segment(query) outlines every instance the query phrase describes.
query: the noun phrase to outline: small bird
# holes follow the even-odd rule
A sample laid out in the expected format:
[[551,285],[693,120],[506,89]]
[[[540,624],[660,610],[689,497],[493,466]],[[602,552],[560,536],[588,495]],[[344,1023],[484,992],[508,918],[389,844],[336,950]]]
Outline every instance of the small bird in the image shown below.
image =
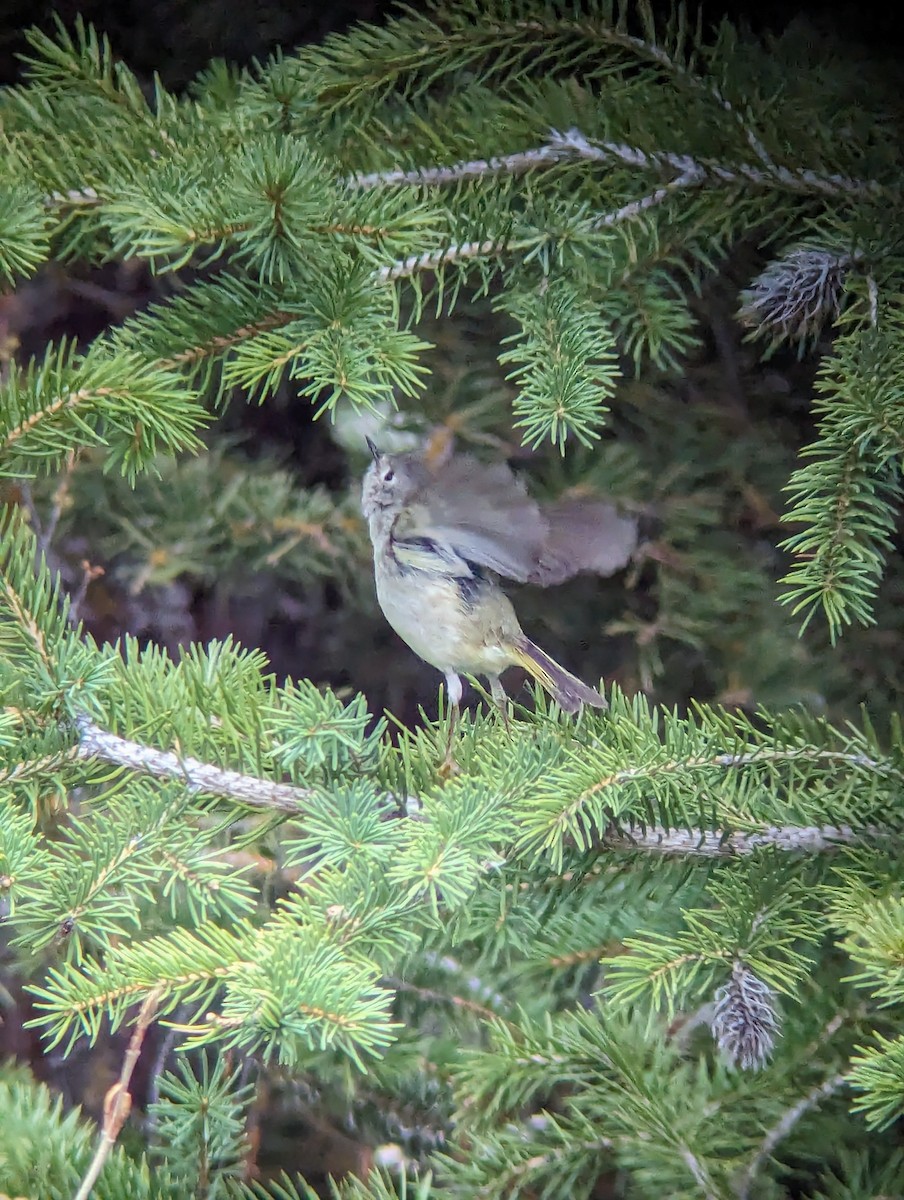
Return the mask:
[[[637,522],[602,503],[585,507],[585,517],[605,532],[590,549],[575,547],[574,529],[582,529],[577,505],[566,520],[566,508],[543,511],[505,464],[486,465],[467,455],[455,455],[436,465],[418,454],[384,454],[367,438],[373,461],[363,478],[362,505],[373,547],[377,598],[390,625],[417,655],[444,674],[453,712],[446,757],[462,692],[461,674],[486,675],[493,698],[507,720],[501,674],[508,666],[521,666],[569,713],[585,704],[605,709],[606,699],[554,661],[524,634],[511,603],[497,581],[498,576],[547,586],[587,568],[608,574],[626,564],[637,542]],[[554,536],[570,527],[573,536]]]

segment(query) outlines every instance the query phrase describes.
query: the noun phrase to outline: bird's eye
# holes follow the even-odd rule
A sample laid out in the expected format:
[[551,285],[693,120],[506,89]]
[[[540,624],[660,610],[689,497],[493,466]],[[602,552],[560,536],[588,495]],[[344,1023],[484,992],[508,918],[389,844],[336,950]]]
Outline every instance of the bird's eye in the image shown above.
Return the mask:
[[384,474],[383,478],[384,482],[389,483],[393,481],[394,477],[394,470],[390,467]]

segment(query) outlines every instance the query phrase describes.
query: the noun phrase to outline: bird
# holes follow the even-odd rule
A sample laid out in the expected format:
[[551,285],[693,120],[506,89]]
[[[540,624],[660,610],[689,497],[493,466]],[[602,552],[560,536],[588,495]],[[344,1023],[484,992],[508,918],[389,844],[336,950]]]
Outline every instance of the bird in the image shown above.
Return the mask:
[[556,662],[525,635],[499,577],[548,586],[587,568],[609,575],[627,562],[637,542],[637,522],[600,501],[542,509],[505,463],[486,464],[466,454],[453,454],[437,464],[422,453],[385,454],[367,437],[372,460],[364,476],[361,503],[372,543],[377,599],[389,624],[414,653],[443,674],[452,711],[446,759],[462,695],[462,674],[486,676],[492,696],[508,725],[502,674],[509,666],[521,666],[547,691],[564,711],[572,714],[585,704],[602,710],[608,706],[604,697]]

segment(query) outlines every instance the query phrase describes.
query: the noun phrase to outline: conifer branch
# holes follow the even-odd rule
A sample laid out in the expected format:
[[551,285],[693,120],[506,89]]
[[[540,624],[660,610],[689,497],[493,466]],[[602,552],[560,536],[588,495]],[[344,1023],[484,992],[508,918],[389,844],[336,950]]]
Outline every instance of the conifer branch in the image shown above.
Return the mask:
[[131,1096],[128,1089],[133,1073],[138,1061],[147,1031],[155,1015],[161,989],[155,988],[146,997],[139,1012],[116,1083],[109,1089],[104,1102],[104,1122],[95,1154],[73,1200],[87,1200],[112,1150],[131,1108]]
[[876,181],[856,179],[836,173],[824,174],[809,169],[778,166],[767,168],[744,163],[731,165],[711,159],[696,159],[689,155],[665,151],[646,151],[624,144],[587,138],[579,129],[572,128],[565,132],[551,131],[551,144],[574,156],[588,160],[604,162],[614,161],[644,169],[662,171],[667,168],[680,174],[687,173],[710,182],[735,185],[745,181],[763,187],[776,187],[797,192],[835,196],[846,195],[883,195],[886,189]]
[[474,259],[499,255],[504,252],[529,248],[537,239],[524,239],[512,242],[494,238],[454,244],[438,251],[430,251],[393,262],[377,270],[373,276],[374,283],[383,284],[411,277],[420,272],[430,272],[442,267]]
[[769,825],[752,833],[734,832],[728,834],[696,828],[684,829],[668,829],[662,826],[632,827],[606,834],[599,843],[601,849],[640,850],[672,855],[699,855],[705,857],[726,857],[751,854],[758,850],[768,848],[795,853],[821,853],[841,844],[851,844],[878,833],[874,827],[857,831],[848,825],[834,826],[777,826]]
[[60,770],[68,764],[85,757],[78,745],[68,749],[31,759],[27,759],[0,769],[0,786],[20,783],[32,779],[46,777]]
[[686,1145],[679,1148],[680,1157],[688,1168],[706,1200],[718,1200],[719,1193],[709,1173],[700,1161]]
[[[676,26],[665,33],[675,48],[671,54],[662,43],[651,9],[642,3],[637,6],[646,36],[642,37],[627,32],[622,14],[616,16],[610,8],[602,20],[558,17],[548,20],[514,17],[508,7],[487,7],[455,21],[450,10],[442,27],[428,16],[393,22],[389,35],[378,42],[368,38],[366,76],[353,68],[345,55],[324,56],[321,65],[327,78],[321,84],[320,99],[350,99],[368,91],[394,85],[404,92],[411,89],[404,79],[429,70],[432,77],[455,68],[465,54],[469,67],[477,56],[483,59],[482,70],[489,78],[494,72],[489,59],[501,47],[516,60],[527,55],[535,56],[537,44],[545,45],[548,60],[568,56],[576,48],[588,78],[613,61],[604,49],[627,52],[631,59],[653,64],[680,86],[707,97],[731,119],[763,166],[772,173],[778,170],[756,131],[713,80],[693,71],[693,55],[702,40],[699,28],[688,36],[687,15],[682,5],[675,8]],[[363,45],[353,57],[356,67],[361,61]],[[355,43],[353,35],[344,40],[349,48]],[[693,49],[684,54],[689,41]]]
[[581,130],[573,128],[563,132],[551,129],[548,143],[508,155],[447,165],[356,174],[347,180],[347,185],[357,189],[400,186],[432,187],[458,184],[466,180],[518,174],[570,160],[616,163],[644,170],[654,170],[660,173],[677,173],[684,186],[706,182],[727,185],[746,183],[804,193],[815,193],[830,196],[882,196],[889,190],[875,180],[861,180],[835,173],[825,174],[806,168],[791,168],[775,165],[733,164],[666,151],[647,151],[625,144],[588,138]]
[[[591,140],[576,128],[563,133],[552,129],[549,143],[508,155],[453,164],[355,174],[346,180],[347,186],[359,190],[399,186],[437,187],[502,175],[516,175],[571,159],[620,163],[628,166],[665,173],[677,172],[677,176],[661,187],[591,221],[591,230],[606,228],[637,217],[675,194],[708,183],[734,186],[744,182],[802,193],[815,193],[829,196],[882,195],[888,190],[874,180],[860,180],[838,174],[823,174],[810,169],[776,166],[766,153],[761,165],[726,163],[668,152],[649,152],[624,144]],[[374,272],[374,282],[382,284],[471,259],[530,249],[536,238],[508,242],[502,239],[483,239],[451,245],[441,251],[430,251],[388,264]]]
[[704,177],[694,169],[690,169],[675,179],[641,198],[627,203],[614,211],[593,219],[590,226],[595,230],[611,227],[624,221],[634,219],[644,212],[662,203],[675,193],[685,190],[702,182]]
[[[699,76],[653,40],[649,40],[631,35],[619,28],[609,28],[606,32],[606,41],[634,52],[640,57],[654,63],[693,90],[703,92],[712,98],[718,106],[736,122],[754,153],[768,169],[775,170],[775,166],[766,148],[753,129],[735,108],[715,82]],[[679,11],[679,19],[683,23],[686,19],[683,9]]]
[[258,809],[276,809],[293,815],[303,811],[311,796],[310,790],[247,775],[172,752],[161,750],[109,733],[84,717],[78,720],[79,737],[79,756],[86,759],[98,758],[156,778],[179,780],[194,791],[223,796]]
[[[13,288],[45,261],[144,261],[152,271],[193,274],[84,348],[68,342],[17,370],[15,303],[0,317],[0,455],[6,477],[25,477],[0,528],[0,844],[0,902],[33,974],[34,1026],[61,1055],[130,1025],[175,1020],[152,1071],[160,1070],[178,1032],[187,1047],[281,1063],[325,1099],[380,1110],[373,1144],[412,1141],[406,1093],[439,1118],[428,1138],[398,1151],[425,1182],[433,1153],[445,1156],[435,1188],[471,1195],[588,1193],[613,1170],[634,1190],[741,1200],[787,1184],[786,1141],[820,1172],[811,1185],[893,1194],[901,1171],[894,1150],[864,1137],[902,1112],[900,810],[903,735],[893,715],[895,658],[872,665],[894,632],[859,635],[833,659],[775,603],[776,561],[790,550],[792,603],[826,611],[833,635],[852,620],[888,622],[900,581],[893,553],[902,493],[901,152],[886,132],[900,102],[896,79],[808,33],[760,41],[724,22],[711,38],[678,1],[662,22],[648,0],[441,0],[242,72],[213,67],[186,98],[143,86],[92,31],[33,38],[28,80],[3,97],[7,181],[0,184],[0,273]],[[185,644],[172,656],[142,634],[117,648],[83,636],[77,614],[100,552],[123,588],[203,576],[225,597],[235,580],[306,579],[360,561],[361,516],[331,486],[300,490],[297,475],[255,455],[242,463],[216,426],[202,444],[200,430],[237,390],[260,402],[280,391],[336,411],[335,443],[353,460],[369,421],[401,408],[400,434],[438,419],[471,446],[580,442],[589,447],[540,483],[587,496],[605,488],[661,520],[661,552],[651,553],[626,615],[604,626],[637,660],[619,674],[646,684],[633,698],[612,687],[610,712],[568,720],[543,704],[507,729],[482,714],[460,721],[454,778],[437,773],[446,719],[390,737],[365,698],[283,680],[286,664],[227,640]],[[738,350],[711,312],[738,283],[748,327],[765,342],[823,356],[812,409],[819,436],[790,482],[787,544],[774,537],[802,414],[798,396],[733,422],[692,385],[614,390],[626,362],[680,370],[708,321],[724,365]],[[438,324],[473,297],[518,328],[492,355],[508,376],[498,388],[476,376],[424,396],[429,300]],[[158,1152],[180,1195],[217,1187],[206,1081],[185,1080]],[[135,1192],[114,1178],[141,1032],[136,1029],[98,1130],[86,1135],[72,1180],[45,1193]],[[873,1039],[849,1065],[824,1061],[812,1019],[838,1028],[846,953],[867,996],[861,1023]],[[819,1140],[859,1088],[866,1117],[853,1154],[819,1162]],[[735,1066],[780,1060],[755,1083],[708,1067],[710,1050],[687,1035],[704,1022]],[[242,1106],[219,1090],[224,1146],[239,1147]],[[363,1070],[376,1058],[376,1088],[350,1087],[333,1054]],[[49,796],[74,800],[53,838],[39,820]],[[46,1127],[75,1164],[64,1115]],[[0,1098],[14,1140],[29,1114]],[[589,1011],[585,994],[603,979],[606,1009]],[[449,1071],[424,1073],[439,1038]],[[870,710],[847,724],[860,681]],[[22,1175],[1,1191],[28,1193],[27,1155]],[[683,709],[692,692],[726,701]],[[891,593],[873,604],[888,559]],[[593,647],[585,672],[611,665]],[[390,1194],[372,1175],[358,1190]],[[204,1139],[183,1132],[200,1113]],[[578,627],[562,610],[561,641]],[[67,961],[34,956],[53,945]]]
[[168,357],[158,359],[155,365],[163,369],[181,366],[190,366],[216,354],[224,352],[241,343],[262,333],[289,323],[296,318],[297,314],[277,310],[254,321],[241,326],[228,333],[214,335],[207,341],[178,352]]
[[[53,657],[48,647],[44,632],[30,607],[16,588],[9,574],[4,571],[0,573],[0,594],[18,626],[26,633],[29,641],[43,663],[48,666],[52,663]],[[7,533],[8,527],[0,532]]]
[[839,1091],[846,1084],[846,1077],[840,1073],[832,1076],[814,1087],[796,1103],[790,1107],[768,1131],[745,1172],[736,1192],[738,1200],[749,1200],[756,1175],[779,1143],[787,1137],[801,1118],[825,1099]]
[[419,986],[401,978],[389,976],[383,981],[398,992],[409,993],[430,1004],[450,1006],[460,1011],[469,1013],[489,1021],[499,1020],[499,1014],[493,1009],[453,992],[443,991]]
[[48,208],[57,208],[69,206],[76,208],[93,208],[101,205],[105,202],[94,188],[87,185],[78,189],[70,189],[65,192],[54,192],[47,195],[44,199],[44,205]]
[[577,1143],[572,1141],[564,1146],[551,1149],[509,1166],[501,1179],[494,1179],[491,1185],[482,1189],[476,1194],[496,1197],[510,1193],[512,1188],[519,1188],[524,1177],[555,1165],[566,1157],[578,1153],[594,1155],[611,1151],[618,1147],[619,1141],[608,1137],[601,1137],[592,1141]]
[[[763,164],[771,170],[775,169],[772,159],[759,137],[727,98],[717,84],[696,74],[652,38],[648,39],[628,34],[624,29],[613,26],[596,26],[596,35],[609,44],[628,50],[640,58],[655,64],[681,83],[712,98],[719,107],[735,121],[743,133],[751,148]],[[686,19],[684,12],[679,9],[679,19],[683,23]]]
[[74,449],[67,456],[52,496],[50,509],[45,523],[39,521],[27,484],[24,493],[28,498],[27,502],[31,518],[36,534],[36,550],[38,555],[49,557],[51,544],[55,535],[65,505],[70,495],[73,473],[78,463],[79,455]]
[[560,148],[551,142],[539,147],[503,156],[494,156],[486,160],[479,159],[446,166],[442,165],[353,174],[346,181],[346,186],[354,189],[367,190],[400,186],[430,187],[452,185],[471,179],[487,178],[500,175],[519,175],[538,166],[559,163],[564,156]]
[[41,422],[51,419],[63,411],[76,408],[81,405],[88,405],[98,400],[104,400],[117,395],[117,390],[112,388],[85,388],[75,392],[65,393],[54,397],[40,408],[32,412],[17,425],[6,431],[0,443],[0,451],[7,450],[23,437],[28,434]]
[[[109,732],[84,717],[79,719],[79,758],[98,758],[156,778],[173,779],[184,782],[191,790],[222,796],[261,810],[273,809],[295,815],[306,810],[313,793],[308,789],[251,776],[127,739]],[[858,831],[847,825],[801,826],[766,826],[754,832],[719,832],[699,828],[669,829],[662,826],[627,825],[609,830],[597,843],[600,849],[721,857],[749,854],[766,847],[790,852],[819,853],[839,844],[852,843],[876,834],[877,830],[871,827]],[[827,751],[789,751],[781,755],[764,752],[716,756],[711,764],[731,768],[777,758],[828,760],[880,767],[866,756]]]
[[[388,264],[374,272],[373,279],[378,285],[387,283],[469,260],[528,250],[541,241],[543,234],[535,237],[514,240],[498,239],[485,239],[451,245],[439,251],[430,251]],[[625,204],[610,212],[591,219],[586,226],[588,232],[595,232],[636,218],[645,212],[661,204],[671,196],[703,182],[706,176],[692,165],[675,179],[647,194]]]

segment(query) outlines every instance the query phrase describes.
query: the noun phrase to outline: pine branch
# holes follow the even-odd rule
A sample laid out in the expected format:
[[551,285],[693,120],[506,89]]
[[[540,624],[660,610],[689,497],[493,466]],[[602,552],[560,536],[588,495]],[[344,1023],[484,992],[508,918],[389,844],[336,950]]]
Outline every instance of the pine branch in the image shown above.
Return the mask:
[[578,290],[560,278],[536,295],[505,299],[502,305],[521,326],[521,334],[504,339],[513,347],[499,356],[500,364],[517,364],[506,377],[517,382],[520,394],[514,403],[515,427],[523,430],[524,441],[535,448],[548,438],[563,454],[569,436],[587,447],[597,440],[608,409],[606,401],[614,394],[618,368],[614,342],[609,328]]
[[132,478],[160,451],[197,450],[201,444],[196,432],[209,418],[188,391],[183,378],[127,353],[111,358],[99,344],[82,356],[65,343],[49,348],[42,362],[33,361],[20,380],[6,380],[0,387],[0,451],[5,457],[5,474],[26,474],[63,468],[72,454],[91,444],[105,447],[108,464]]
[[[874,180],[860,180],[837,174],[825,174],[806,168],[790,168],[767,165],[735,164],[667,151],[645,151],[635,146],[589,138],[581,130],[575,128],[562,132],[551,129],[549,141],[540,146],[484,160],[475,160],[453,164],[361,173],[349,177],[348,186],[364,189],[402,186],[425,187],[452,186],[468,180],[491,179],[498,176],[517,175],[570,161],[620,164],[635,169],[675,176],[667,186],[669,193],[704,184],[735,187],[744,183],[802,194],[812,193],[829,196],[892,196],[885,186]],[[632,202],[645,208],[662,201]]]
[[819,438],[803,452],[810,461],[796,471],[786,489],[794,501],[782,520],[805,526],[782,544],[798,557],[798,563],[782,581],[789,585],[782,601],[805,613],[804,626],[819,609],[826,617],[833,642],[850,623],[872,624],[874,598],[892,543],[897,509],[901,499],[901,463],[904,458],[904,436],[901,432],[904,362],[900,350],[904,327],[900,314],[883,306],[874,325],[862,324],[862,310],[851,309],[844,318],[849,327],[836,341],[834,355],[827,359],[818,381]]
[[104,1105],[104,1121],[96,1152],[75,1196],[75,1200],[87,1200],[113,1148],[131,1108],[131,1097],[128,1088],[141,1051],[145,1036],[156,1012],[158,994],[153,990],[143,1001],[121,1068],[118,1080],[106,1095]]
[[[43,1200],[71,1200],[89,1167],[97,1142],[97,1127],[76,1107],[63,1107],[58,1093],[34,1080],[23,1064],[5,1063],[0,1083],[0,1111],[4,1113],[3,1144],[4,1152],[3,1185],[9,1196],[41,1196]],[[148,1190],[150,1173],[146,1159],[132,1148],[127,1153],[120,1147],[114,1147],[104,1166],[101,1194],[113,1200],[152,1200],[153,1193]]]
[[312,794],[310,789],[283,784],[225,769],[171,752],[162,751],[118,736],[104,730],[86,718],[81,718],[78,723],[79,733],[79,756],[86,759],[98,758],[151,777],[181,781],[192,791],[222,796],[253,808],[280,811],[295,815],[304,812]]
[[776,1148],[792,1131],[802,1118],[810,1111],[843,1088],[848,1083],[844,1074],[835,1074],[811,1088],[809,1092],[785,1111],[781,1117],[767,1132],[760,1146],[743,1175],[736,1192],[738,1200],[749,1200],[757,1175]]
[[769,826],[749,834],[735,831],[727,834],[703,829],[676,830],[658,826],[629,828],[616,833],[607,833],[599,842],[600,849],[649,851],[673,855],[696,855],[713,858],[747,855],[769,847],[788,853],[822,853],[842,844],[854,844],[881,834],[879,828],[870,826],[858,831],[847,825],[825,826]]
[[[88,468],[75,480],[72,509],[92,514],[80,527],[95,544],[103,544],[110,573],[136,596],[149,586],[169,586],[174,579],[217,579],[222,587],[249,581],[337,579],[355,590],[355,568],[365,560],[363,527],[357,497],[338,502],[335,493],[323,487],[301,489],[293,472],[261,455],[251,464],[229,448],[215,444],[204,456],[185,460],[161,458],[135,488],[117,476],[100,478]],[[206,521],[199,527],[197,511],[206,513]],[[69,536],[68,520],[62,537]]]
[[178,1180],[177,1188],[182,1195],[208,1192],[212,1197],[230,1180],[238,1181],[246,1170],[251,1147],[246,1127],[255,1091],[254,1084],[241,1082],[248,1072],[245,1063],[230,1069],[221,1058],[205,1055],[193,1063],[181,1059],[172,1071],[160,1072],[158,1096],[149,1107],[148,1115],[154,1126],[153,1144],[156,1158],[171,1179]]
[[822,174],[807,168],[768,167],[742,163],[730,164],[710,159],[697,159],[690,155],[661,151],[646,152],[633,146],[588,138],[579,130],[573,129],[563,133],[552,131],[551,143],[584,160],[608,163],[615,161],[629,166],[660,171],[667,168],[681,176],[687,175],[695,182],[736,185],[745,182],[760,186],[806,194],[813,193],[831,196],[857,195],[878,197],[886,194],[886,187],[874,180],[859,180],[837,174]]
[[[256,809],[279,811],[294,815],[305,812],[314,794],[311,790],[230,771],[199,760],[150,747],[104,730],[86,718],[79,718],[78,758],[98,758],[141,774],[184,782],[192,791],[227,798]],[[647,851],[669,854],[727,857],[769,847],[788,852],[820,853],[839,845],[879,836],[880,829],[870,826],[857,830],[849,826],[767,826],[749,833],[624,824],[602,833],[596,843],[598,850]],[[883,773],[888,768],[865,755],[803,749],[786,751],[714,756],[708,765],[726,769],[784,761],[823,763],[864,767]],[[406,796],[402,808],[416,812],[421,804],[417,797]],[[663,763],[661,770],[668,772],[680,769],[681,762]],[[637,777],[638,772],[628,771],[620,778],[625,781]],[[687,763],[687,767],[701,767],[699,760]],[[599,786],[610,786],[619,781],[610,779]],[[399,796],[393,803],[403,804]]]
[[[616,164],[672,176],[666,183],[603,214],[587,217],[582,223],[582,236],[589,237],[621,224],[631,222],[674,197],[708,184],[735,188],[746,184],[800,194],[812,193],[829,196],[883,194],[883,186],[872,180],[862,181],[836,174],[822,174],[806,168],[779,168],[770,161],[763,165],[732,164],[670,152],[647,152],[625,144],[591,140],[576,128],[563,133],[553,130],[547,144],[512,154],[451,165],[358,174],[349,178],[349,186],[361,189],[401,186],[428,187],[454,186],[470,180],[482,181],[508,175],[518,175],[570,161]],[[483,258],[527,253],[543,242],[544,236],[514,238],[502,236],[452,244],[439,251],[428,251],[377,269],[373,281],[383,284]]]
[[[311,1093],[420,1176],[344,1183],[336,1194],[384,1200],[404,1192],[585,1198],[611,1172],[639,1195],[724,1197],[792,1186],[778,1148],[789,1139],[816,1171],[814,1191],[894,1190],[894,1157],[868,1132],[902,1113],[901,728],[877,705],[892,709],[897,656],[867,636],[837,657],[775,609],[777,494],[793,467],[781,401],[748,407],[727,320],[713,324],[735,411],[709,400],[708,355],[687,370],[700,319],[721,304],[755,242],[765,261],[743,295],[743,318],[766,342],[822,352],[815,447],[791,482],[792,602],[828,612],[830,627],[893,617],[900,571],[877,593],[896,526],[904,461],[899,146],[888,134],[900,89],[805,31],[759,43],[723,24],[712,39],[678,6],[661,22],[644,0],[574,7],[569,0],[466,0],[426,14],[412,12],[240,73],[214,67],[185,100],[140,83],[93,30],[33,38],[29,83],[3,96],[0,275],[12,283],[47,259],[143,258],[154,272],[192,267],[191,280],[84,351],[65,345],[19,373],[0,345],[2,470],[35,480],[9,496],[17,515],[0,529],[0,890],[19,952],[53,948],[55,960],[34,988],[38,1026],[52,1048],[120,1028],[144,1000],[171,1024],[151,1071],[162,1070],[174,1042],[286,1065]],[[363,699],[278,681],[286,665],[217,641],[169,656],[133,640],[99,647],[76,624],[92,567],[66,568],[69,602],[43,562],[94,546],[131,590],[180,577],[228,596],[237,579],[276,599],[284,584],[354,575],[363,537],[356,500],[299,484],[264,455],[240,463],[215,429],[205,458],[176,462],[234,386],[260,402],[277,393],[312,398],[353,467],[366,409],[405,438],[435,425],[464,444],[512,449],[511,431],[570,450],[566,465],[537,460],[547,493],[617,494],[661,521],[656,543],[632,566],[626,615],[599,617],[588,637],[613,641],[584,662],[668,699],[661,707],[613,690],[611,712],[565,718],[539,696],[507,726],[481,712],[462,714],[454,738],[458,774],[439,774],[448,717],[389,735]],[[101,1179],[112,1197],[232,1187],[242,1118],[222,1075],[178,1081],[158,1179],[113,1148]],[[51,1150],[67,1150],[47,1182],[28,1173],[48,1156],[0,1078],[13,1164],[0,1191],[71,1199],[92,1151],[68,1117],[37,1122]],[[461,300],[484,297],[521,326],[508,350],[517,398],[474,362],[475,345],[499,339],[471,323],[428,394],[421,364],[429,299],[444,345]],[[837,1047],[816,1080],[814,1027],[837,1015],[851,986],[863,989],[863,1048]],[[808,719],[789,703],[849,714],[852,664],[866,671],[883,731]],[[681,386],[616,386],[617,360],[682,372]],[[836,1103],[814,1111],[844,1083],[860,1094],[865,1128],[852,1135]],[[544,606],[562,644],[590,593]],[[722,697],[730,709],[684,707],[691,688]],[[127,1094],[119,1088],[107,1112],[111,1146]],[[831,1121],[853,1153],[822,1154]],[[255,1192],[305,1196],[288,1178]],[[378,1080],[365,1101],[350,1066]]]
[[412,277],[419,273],[433,272],[444,266],[461,264],[473,259],[498,257],[504,252],[528,249],[541,239],[524,239],[520,241],[509,241],[495,238],[450,245],[441,250],[426,251],[386,265],[375,272],[373,278],[375,283],[384,284]]

